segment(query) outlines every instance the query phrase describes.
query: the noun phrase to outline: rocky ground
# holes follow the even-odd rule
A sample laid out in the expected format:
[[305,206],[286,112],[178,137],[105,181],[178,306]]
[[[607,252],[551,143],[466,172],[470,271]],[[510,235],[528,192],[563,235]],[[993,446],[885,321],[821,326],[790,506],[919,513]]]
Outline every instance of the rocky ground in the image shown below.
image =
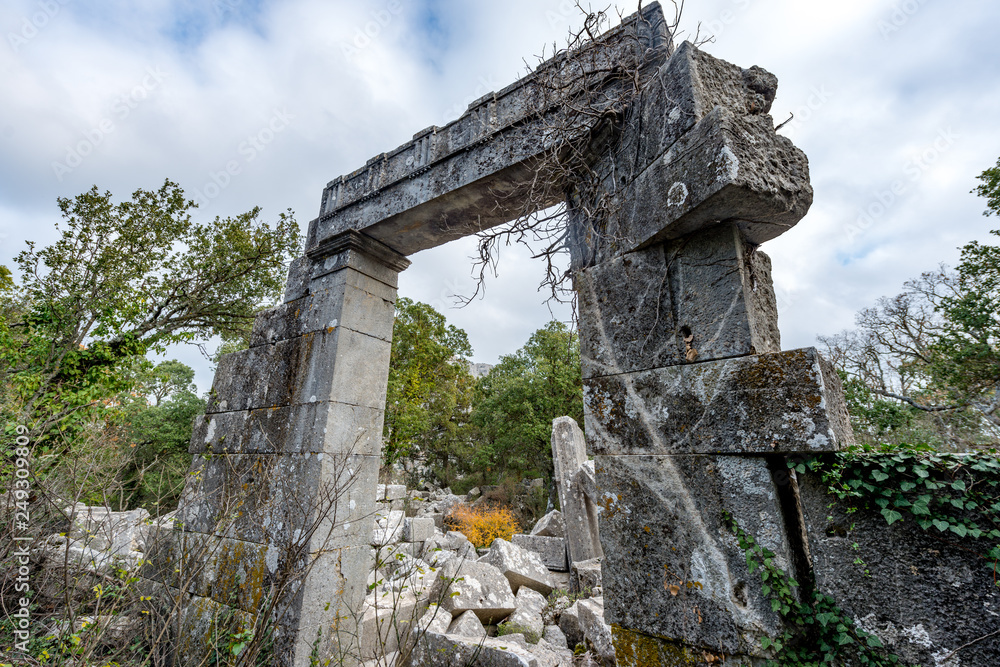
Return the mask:
[[[408,491],[401,485],[379,485],[380,503],[372,538],[373,569],[368,578],[368,593],[361,616],[362,657],[366,665],[429,667],[460,665],[547,667],[615,664],[610,628],[603,620],[600,563],[594,560],[568,566],[561,514],[555,510],[539,520],[530,534],[514,535],[511,541],[496,539],[488,549],[477,550],[462,533],[448,530],[443,519],[454,504],[474,502],[475,497],[452,495],[449,490]],[[170,516],[151,521],[146,511],[119,512],[79,505],[71,509],[70,532],[48,537],[36,555],[53,583],[67,578],[58,575],[62,568],[73,568],[84,575],[76,578],[86,588],[87,576],[99,578],[119,569],[133,569],[144,557],[152,531],[172,525]],[[77,617],[76,622],[116,628],[109,638],[131,631],[137,620],[124,613],[112,618]]]

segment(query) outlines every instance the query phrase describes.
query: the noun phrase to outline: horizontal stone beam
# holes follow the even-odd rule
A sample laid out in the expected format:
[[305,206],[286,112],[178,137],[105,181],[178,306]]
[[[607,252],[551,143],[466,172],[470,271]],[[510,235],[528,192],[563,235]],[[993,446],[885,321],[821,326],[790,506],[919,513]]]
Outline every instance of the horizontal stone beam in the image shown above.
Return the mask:
[[583,381],[587,439],[592,454],[636,455],[641,454],[744,454],[834,451],[854,442],[839,379],[834,369],[813,347],[791,351],[697,363],[624,374],[590,378]]
[[[596,75],[629,65],[652,73],[665,61],[672,45],[660,4],[652,3],[595,41],[566,56],[557,56],[514,84],[476,100],[460,118],[442,128],[430,127],[415,134],[412,140],[394,150],[371,158],[364,167],[330,182],[324,190],[319,217],[310,224],[306,250],[322,243],[324,239],[349,229],[358,230],[406,255],[411,254],[507,221],[524,212],[523,202],[517,197],[533,176],[532,161],[550,152],[555,144],[550,131],[553,116],[561,114],[558,93],[539,81],[553,77],[561,81],[589,72]],[[608,86],[620,85],[613,76],[608,76]],[[546,207],[560,202],[535,202]]]

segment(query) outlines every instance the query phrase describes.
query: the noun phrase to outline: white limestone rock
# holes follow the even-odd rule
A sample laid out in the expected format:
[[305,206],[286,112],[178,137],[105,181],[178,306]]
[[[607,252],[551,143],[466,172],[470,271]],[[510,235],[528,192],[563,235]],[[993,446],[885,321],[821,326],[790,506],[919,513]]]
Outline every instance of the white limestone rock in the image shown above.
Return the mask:
[[487,561],[500,570],[509,581],[512,589],[516,592],[521,586],[526,586],[539,592],[543,595],[547,595],[553,590],[554,586],[547,569],[541,558],[535,553],[519,547],[498,537],[493,543],[487,556]]

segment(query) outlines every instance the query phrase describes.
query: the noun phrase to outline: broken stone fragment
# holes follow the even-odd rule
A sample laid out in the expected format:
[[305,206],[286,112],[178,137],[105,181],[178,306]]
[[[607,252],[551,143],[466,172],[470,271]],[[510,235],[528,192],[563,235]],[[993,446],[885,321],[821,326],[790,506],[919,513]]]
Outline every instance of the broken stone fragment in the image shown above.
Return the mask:
[[570,649],[575,649],[577,645],[583,643],[584,639],[583,629],[580,622],[580,611],[579,600],[561,613],[558,626],[564,635]]
[[428,517],[407,517],[404,522],[403,539],[409,542],[424,542],[434,536],[435,528],[435,524],[433,519]]
[[516,601],[508,581],[498,569],[490,564],[471,561],[460,562],[454,559],[447,562],[441,569],[441,575],[437,585],[445,588],[440,596],[442,609],[456,616],[471,610],[486,624],[495,623],[506,617],[516,609]]
[[540,519],[532,530],[531,535],[547,537],[565,537],[565,528],[561,512],[558,510],[553,510]]
[[514,534],[511,539],[512,544],[538,555],[548,570],[558,572],[568,572],[567,549],[567,540],[559,537],[549,537],[534,535]]
[[604,620],[603,598],[589,598],[578,601],[578,606],[580,627],[585,638],[593,648],[598,657],[603,664],[613,666],[615,662],[615,652],[611,628]]
[[447,634],[477,640],[486,637],[486,631],[482,623],[476,613],[470,610],[463,613],[454,619],[448,628]]
[[508,580],[513,591],[517,592],[520,587],[525,586],[546,595],[553,590],[553,585],[545,564],[539,555],[531,551],[524,549],[501,538],[497,538],[493,543],[486,557],[486,561],[498,569]]
[[543,638],[545,641],[557,648],[568,648],[568,645],[566,636],[558,625],[548,625],[544,627]]
[[571,565],[570,576],[570,590],[575,593],[589,591],[593,594],[594,589],[601,588],[601,559],[590,559],[592,560],[578,562]]
[[542,594],[523,585],[519,590],[516,597],[517,608],[507,622],[511,626],[522,630],[534,636],[533,642],[541,638],[544,631],[544,622],[541,614],[546,605],[546,599]]

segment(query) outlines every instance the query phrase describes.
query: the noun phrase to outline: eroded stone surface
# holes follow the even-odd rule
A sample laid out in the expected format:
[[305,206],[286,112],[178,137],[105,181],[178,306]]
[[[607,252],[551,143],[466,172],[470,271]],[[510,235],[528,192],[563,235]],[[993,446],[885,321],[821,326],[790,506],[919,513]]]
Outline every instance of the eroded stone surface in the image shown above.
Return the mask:
[[565,526],[563,521],[562,514],[559,510],[553,510],[542,517],[532,529],[530,534],[545,537],[565,537]]
[[501,538],[496,538],[484,560],[500,570],[510,583],[511,588],[516,594],[521,587],[527,587],[546,595],[553,590],[553,585],[545,564],[540,556],[532,551],[524,549]]
[[671,242],[659,244],[609,259],[601,264],[576,272],[573,279],[580,303],[581,364],[584,378],[617,374],[667,366],[760,353],[781,351],[769,258],[746,243],[736,224],[724,223]]
[[442,568],[441,577],[442,585],[449,586],[441,598],[441,608],[455,616],[471,610],[486,624],[498,622],[513,612],[516,607],[515,598],[508,581],[498,569],[490,564],[471,561],[460,562],[456,559],[448,561]]
[[650,635],[683,639],[689,644],[727,653],[750,653],[759,635],[780,633],[782,623],[760,591],[759,576],[748,573],[745,557],[721,516],[727,510],[758,543],[776,553],[775,564],[790,572],[792,559],[776,487],[764,459],[738,456],[600,456],[595,459],[599,486],[603,495],[602,538],[607,545],[601,571],[607,622]]
[[586,442],[582,431],[571,417],[557,417],[553,422],[551,441],[553,454],[554,476],[566,530],[566,539],[570,561],[586,560],[601,556],[597,511],[592,501],[585,496],[581,488],[573,483],[574,475],[587,460]]
[[799,350],[686,365],[584,380],[585,411],[591,449],[596,454],[739,453],[807,452],[834,451],[854,442],[840,383],[832,366],[812,347]]
[[569,572],[567,556],[567,540],[564,538],[533,535],[515,534],[511,540],[512,544],[523,549],[537,554],[546,568],[551,571],[558,572]]
[[[889,526],[878,511],[862,510],[847,515],[844,506],[834,502],[827,485],[814,473],[797,476],[817,588],[830,596],[866,631],[873,632],[907,664],[938,665],[942,667],[992,665],[1000,653],[1000,634],[970,643],[1000,630],[1000,591],[994,584],[994,564],[950,539],[937,539],[938,529],[923,531],[908,517]],[[966,646],[949,660],[943,659],[960,646]]]

